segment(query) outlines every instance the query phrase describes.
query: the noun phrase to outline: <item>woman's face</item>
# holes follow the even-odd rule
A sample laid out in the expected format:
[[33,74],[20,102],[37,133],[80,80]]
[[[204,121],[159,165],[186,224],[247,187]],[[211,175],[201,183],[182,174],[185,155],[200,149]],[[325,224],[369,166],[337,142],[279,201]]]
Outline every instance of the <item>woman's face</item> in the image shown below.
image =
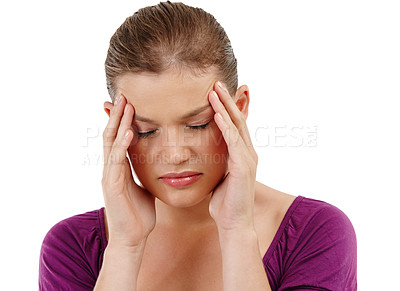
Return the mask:
[[[204,200],[226,173],[228,154],[227,147],[220,130],[214,121],[214,112],[208,100],[208,95],[217,80],[215,74],[211,71],[201,77],[196,77],[185,71],[180,74],[172,71],[160,74],[142,73],[135,74],[131,73],[122,76],[118,82],[118,92],[124,95],[129,103],[135,108],[135,112],[132,126],[135,132],[135,136],[128,150],[133,168],[142,185],[155,196],[165,203],[175,207],[190,207]],[[202,174],[196,182],[187,186],[177,188],[164,183],[160,177],[170,173],[180,173],[185,171],[194,171]]]

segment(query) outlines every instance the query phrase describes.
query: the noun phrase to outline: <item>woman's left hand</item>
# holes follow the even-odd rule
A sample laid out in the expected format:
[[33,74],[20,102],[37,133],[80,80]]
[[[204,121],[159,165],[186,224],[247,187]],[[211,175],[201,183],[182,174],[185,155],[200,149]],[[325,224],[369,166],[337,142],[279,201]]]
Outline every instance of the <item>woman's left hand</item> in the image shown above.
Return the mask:
[[216,187],[213,191],[209,207],[210,214],[216,223],[219,231],[242,230],[254,230],[254,219],[253,215],[256,177],[256,171],[258,160],[257,154],[252,144],[245,117],[238,108],[226,89],[217,81],[209,95],[209,100],[215,112],[214,119],[222,134],[227,145],[229,155],[228,162],[228,171],[224,178]]

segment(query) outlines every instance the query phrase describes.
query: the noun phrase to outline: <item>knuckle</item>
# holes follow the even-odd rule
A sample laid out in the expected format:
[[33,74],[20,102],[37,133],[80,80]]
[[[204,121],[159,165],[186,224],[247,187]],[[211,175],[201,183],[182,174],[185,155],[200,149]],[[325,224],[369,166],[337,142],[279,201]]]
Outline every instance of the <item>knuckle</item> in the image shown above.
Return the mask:
[[122,139],[118,137],[114,140],[113,147],[113,148],[117,149],[115,150],[117,151],[121,150],[123,147],[121,140]]
[[107,180],[104,176],[101,181],[102,189],[104,190],[106,187],[107,184]]
[[103,132],[103,138],[106,138],[109,134],[109,127],[106,127]]
[[103,139],[107,140],[111,138],[111,139],[115,137],[117,130],[117,129],[107,127],[103,132]]
[[109,138],[109,134],[106,130],[104,131],[102,136],[104,141],[107,141]]
[[257,162],[253,159],[249,158],[247,159],[243,159],[247,161],[248,162],[244,163],[246,166],[242,168],[243,172],[248,173],[251,175],[255,175],[256,174]]

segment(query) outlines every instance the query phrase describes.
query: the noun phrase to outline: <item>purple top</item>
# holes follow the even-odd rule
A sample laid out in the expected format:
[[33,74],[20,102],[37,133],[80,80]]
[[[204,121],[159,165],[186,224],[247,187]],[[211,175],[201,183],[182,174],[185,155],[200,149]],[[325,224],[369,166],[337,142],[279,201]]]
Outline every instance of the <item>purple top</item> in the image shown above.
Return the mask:
[[[272,242],[262,260],[264,264],[267,276],[272,290],[357,290],[357,280],[356,276],[357,262],[357,251],[355,231],[348,217],[340,210],[334,206],[325,202],[298,196],[293,202],[286,213]],[[61,221],[52,227],[44,238],[40,253],[39,266],[39,290],[93,290],[102,264],[104,251],[107,245],[103,208],[73,216]]]

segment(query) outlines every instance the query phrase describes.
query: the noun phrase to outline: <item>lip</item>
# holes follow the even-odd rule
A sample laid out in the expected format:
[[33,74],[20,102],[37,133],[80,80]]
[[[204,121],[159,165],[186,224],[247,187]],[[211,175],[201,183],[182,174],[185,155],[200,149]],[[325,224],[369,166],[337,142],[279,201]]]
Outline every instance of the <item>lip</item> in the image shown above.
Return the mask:
[[185,171],[187,172],[175,173],[168,173],[168,174],[161,177],[160,176],[161,181],[167,185],[172,186],[170,187],[180,188],[188,186],[194,183],[200,179],[202,175],[202,173],[190,171]]
[[201,174],[201,173],[193,171],[183,171],[185,172],[177,173],[169,173],[161,177],[162,178],[180,178],[187,177],[195,175]]

